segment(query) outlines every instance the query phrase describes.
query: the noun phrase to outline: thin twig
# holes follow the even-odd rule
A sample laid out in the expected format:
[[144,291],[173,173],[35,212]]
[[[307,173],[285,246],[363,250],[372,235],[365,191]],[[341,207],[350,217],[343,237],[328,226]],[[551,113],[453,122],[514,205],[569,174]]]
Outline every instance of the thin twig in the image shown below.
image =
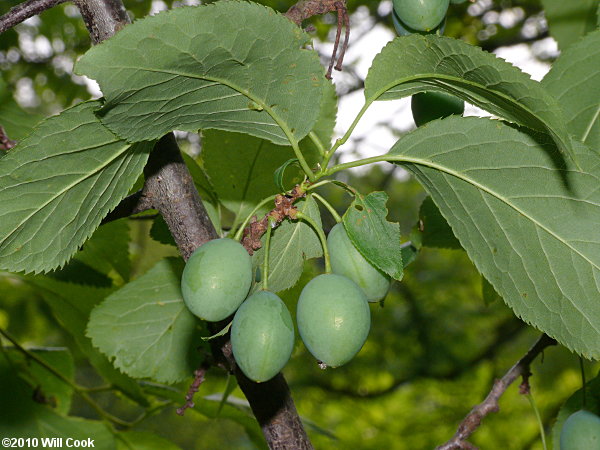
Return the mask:
[[2,126],[0,126],[0,150],[5,151],[9,150],[15,147],[17,143],[13,140],[11,140],[7,134]]
[[459,426],[457,431],[453,438],[444,444],[436,448],[436,450],[473,449],[477,448],[466,440],[480,425],[483,418],[490,413],[499,411],[499,399],[507,389],[519,376],[523,376],[525,383],[530,375],[530,364],[546,347],[557,344],[556,341],[545,334],[543,334],[528,352],[500,379],[495,381],[491,390],[484,401],[474,407],[468,415],[463,420]]
[[198,392],[199,388],[204,381],[206,373],[210,365],[203,363],[199,368],[194,371],[194,379],[188,390],[188,391],[185,397],[185,404],[177,409],[176,412],[178,415],[183,416],[186,410],[195,406],[193,399],[196,392]]
[[2,33],[24,21],[38,14],[59,4],[66,2],[68,0],[28,0],[17,5],[10,9],[7,13],[0,17],[0,33]]

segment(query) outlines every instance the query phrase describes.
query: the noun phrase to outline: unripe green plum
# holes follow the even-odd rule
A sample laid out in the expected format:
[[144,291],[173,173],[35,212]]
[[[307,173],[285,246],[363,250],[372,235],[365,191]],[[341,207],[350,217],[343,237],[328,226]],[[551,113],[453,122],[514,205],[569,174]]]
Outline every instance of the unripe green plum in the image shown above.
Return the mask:
[[449,5],[449,0],[393,0],[393,8],[401,22],[416,30],[429,31],[437,27],[442,22],[446,15]]
[[417,126],[421,126],[430,121],[446,117],[454,114],[459,115],[464,113],[464,102],[460,99],[442,92],[431,91],[433,92],[424,92],[413,95],[411,101],[411,108],[414,121]]
[[233,314],[247,296],[253,277],[251,258],[243,246],[239,242],[225,238],[210,241],[197,248],[188,260],[182,275],[181,286],[182,295],[186,305],[193,314],[207,321],[220,321]]
[[600,417],[590,412],[584,410],[580,410],[569,416],[563,424],[560,436],[560,450],[600,450]]
[[233,354],[238,365],[246,376],[256,382],[267,381],[276,375],[287,363],[292,353],[294,342],[294,328],[291,316],[283,301],[276,295],[268,291],[258,291],[245,300],[234,316],[231,331],[231,342]]
[[369,302],[378,302],[386,296],[390,286],[390,277],[376,268],[363,257],[353,244],[348,236],[343,224],[339,223],[332,228],[327,238],[327,244],[330,255],[331,268],[333,273],[345,276],[355,282],[364,292]]
[[423,34],[421,35],[432,34],[443,35],[445,29],[446,21],[445,19],[435,28],[427,32],[419,30],[412,29],[401,21],[398,17],[394,10],[392,10],[392,19],[394,27],[397,32],[399,36],[408,36],[414,34]]
[[322,274],[311,280],[302,291],[297,304],[297,322],[299,332],[304,343],[312,355],[327,366],[336,367],[343,365],[354,357],[362,347],[368,335],[370,327],[370,312],[367,299],[363,291],[350,279],[341,275],[333,274]]

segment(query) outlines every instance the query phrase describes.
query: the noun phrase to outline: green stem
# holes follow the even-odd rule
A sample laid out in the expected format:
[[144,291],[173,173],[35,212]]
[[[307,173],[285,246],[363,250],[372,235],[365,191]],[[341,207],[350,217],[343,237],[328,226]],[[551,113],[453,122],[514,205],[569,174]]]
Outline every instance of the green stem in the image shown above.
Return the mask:
[[309,137],[316,147],[321,157],[325,157],[327,152],[326,151],[323,144],[318,136],[312,130],[308,135]]
[[312,218],[301,212],[297,210],[296,216],[298,219],[306,221],[310,225],[311,225],[317,234],[320,240],[322,245],[325,262],[325,273],[331,273],[331,269],[330,258],[328,250],[326,238],[324,233],[322,229]]
[[325,206],[336,221],[336,223],[340,223],[343,219],[341,217],[329,202],[317,193],[312,193],[313,197],[318,200]]
[[273,195],[262,200],[251,212],[245,219],[244,221],[238,229],[234,237],[234,240],[239,241],[242,239],[243,231],[252,217],[254,216],[259,209],[268,203],[274,201],[277,195]]
[[292,146],[294,152],[304,172],[309,179],[309,180],[313,182],[317,180],[316,174],[311,170],[302,153],[300,149],[297,141],[293,141],[290,139]]
[[388,162],[397,160],[400,161],[404,160],[400,157],[395,157],[386,154],[357,160],[346,163],[338,164],[324,171],[322,176],[326,176],[331,175],[339,171],[344,170],[349,168],[358,167],[369,164],[377,162],[387,161]]
[[345,143],[346,143],[352,133],[360,120],[370,106],[373,101],[374,100],[370,100],[365,103],[346,132],[341,138],[337,139],[334,145],[325,155],[323,162],[323,166],[322,173],[317,174],[317,179],[325,173],[327,172],[327,167],[333,155],[338,148]]
[[268,223],[266,232],[265,245],[263,267],[263,275],[262,290],[268,290],[269,261],[270,245],[272,230],[274,223],[269,216]]
[[540,430],[540,434],[542,442],[543,448],[545,450],[547,450],[547,446],[546,442],[544,426],[538,409],[534,399],[531,393],[530,393],[526,395],[535,414],[538,425]]
[[10,335],[0,327],[0,335],[4,336],[6,339],[14,345],[16,349],[23,353],[26,357],[34,361],[64,383],[68,385],[104,419],[121,426],[129,428],[131,425],[130,423],[122,420],[105,411],[90,397],[85,388],[83,388],[73,382],[57,371],[36,355],[23,347]]

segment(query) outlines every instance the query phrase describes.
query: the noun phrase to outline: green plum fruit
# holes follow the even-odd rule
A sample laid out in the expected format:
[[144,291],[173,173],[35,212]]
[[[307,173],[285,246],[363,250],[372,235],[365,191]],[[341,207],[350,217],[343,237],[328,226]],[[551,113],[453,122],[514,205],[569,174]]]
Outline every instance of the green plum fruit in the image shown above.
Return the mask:
[[375,267],[364,258],[352,243],[342,223],[338,223],[332,228],[327,238],[327,244],[329,251],[332,270],[333,273],[345,276],[355,282],[364,292],[369,302],[377,302],[385,297],[391,284],[390,277]]
[[435,28],[442,22],[446,15],[449,5],[449,0],[393,0],[393,9],[402,23],[413,29],[423,31],[429,31]]
[[433,92],[426,92],[418,93],[412,96],[411,103],[412,114],[416,125],[421,126],[430,121],[450,116],[454,114],[459,115],[464,113],[464,101],[448,94],[441,92],[431,91]]
[[182,275],[181,290],[185,304],[193,314],[207,321],[220,321],[233,314],[247,296],[253,277],[251,258],[243,246],[239,242],[225,238],[210,241],[197,248],[187,262]]
[[443,35],[445,28],[446,22],[445,18],[437,27],[433,29],[428,32],[413,29],[408,26],[401,21],[398,17],[396,13],[392,9],[392,21],[395,28],[399,36],[408,36],[414,34],[423,34],[421,35],[432,34]]
[[581,410],[574,413],[567,418],[563,424],[560,436],[560,450],[600,450],[600,417],[590,412]]
[[276,295],[268,291],[258,291],[245,300],[235,314],[231,329],[231,342],[233,354],[238,365],[247,377],[256,382],[263,382],[272,378],[283,368],[290,358],[294,344],[294,328],[291,316],[283,301]]
[[312,355],[327,366],[336,367],[343,365],[354,357],[362,347],[368,335],[370,327],[370,311],[367,299],[363,291],[349,278],[336,274],[323,274],[316,277],[306,284],[300,295],[297,306],[297,318],[298,330],[304,343]]

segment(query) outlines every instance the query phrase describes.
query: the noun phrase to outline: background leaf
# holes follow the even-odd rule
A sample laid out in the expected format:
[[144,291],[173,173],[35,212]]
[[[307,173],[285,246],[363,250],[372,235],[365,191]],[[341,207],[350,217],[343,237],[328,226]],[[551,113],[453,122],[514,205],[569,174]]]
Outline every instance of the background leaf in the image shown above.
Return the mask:
[[[569,132],[576,138],[585,143],[594,150],[600,153],[600,72],[597,65],[600,60],[600,30],[589,34],[584,38],[564,51],[556,61],[541,83],[558,101],[563,109]],[[577,2],[561,2],[561,4],[574,6]],[[577,66],[577,70],[572,69]]]
[[107,274],[114,270],[125,282],[129,280],[130,272],[129,247],[129,226],[127,220],[118,220],[100,226],[83,246],[83,250],[76,255],[76,258],[103,273]]
[[[322,257],[322,248],[318,236],[312,227],[304,221],[299,220],[293,221],[285,220],[272,233],[269,257],[269,276],[268,280],[269,290],[276,293],[293,287],[301,276],[305,259]],[[295,203],[299,211],[313,219],[318,225],[322,226],[318,204],[309,194],[306,198]],[[263,247],[253,254],[253,267],[262,267],[264,256],[264,237],[262,238]],[[262,283],[258,283],[253,287],[254,291],[261,289]]]
[[119,432],[116,436],[117,450],[177,450],[181,448],[172,442],[159,436],[156,434],[145,431],[127,431],[123,432]]
[[196,132],[200,129],[213,128],[250,134],[281,145],[289,144],[289,138],[299,141],[311,130],[318,116],[324,75],[316,52],[302,49],[308,42],[308,36],[288,19],[263,6],[252,3],[232,1],[197,7],[179,8],[137,21],[101,44],[90,49],[77,63],[76,72],[98,80],[107,102],[102,111],[103,122],[119,135],[131,141],[140,141],[157,138],[174,129]]
[[564,50],[570,45],[574,43],[588,32],[595,29],[596,25],[596,21],[595,14],[598,7],[598,0],[581,0],[573,1],[551,0],[541,0],[548,23],[550,35],[557,41],[560,50]]
[[0,436],[14,438],[26,438],[59,437],[65,439],[67,437],[84,440],[88,438],[94,439],[94,448],[105,450],[115,450],[115,445],[113,435],[105,424],[101,422],[66,416],[53,409],[51,406],[34,401],[34,388],[24,381],[6,358],[7,352],[0,352],[0,383],[3,387],[0,391],[0,402],[2,406],[0,410]]
[[[237,224],[244,220],[245,218],[260,201],[269,196],[280,192],[273,179],[274,172],[288,160],[294,158],[294,153],[291,147],[278,146],[265,140],[238,133],[232,133],[215,130],[204,131],[203,147],[201,157],[205,169],[221,203],[235,215]],[[283,180],[286,186],[291,186],[302,181],[303,177],[299,168],[292,166],[287,169]],[[269,210],[273,206],[266,206],[261,212]]]
[[92,309],[111,293],[112,289],[104,289],[58,281],[46,276],[37,275],[24,278],[28,283],[36,286],[58,322],[72,337],[77,347],[88,359],[90,363],[104,379],[123,393],[145,407],[148,403],[136,382],[127,376],[116,370],[107,358],[92,346],[92,342],[85,334],[86,327],[89,320]]
[[400,244],[400,229],[399,224],[386,221],[388,211],[386,205],[389,196],[384,192],[374,192],[365,196],[355,191],[355,199],[344,215],[343,219],[344,227],[351,241],[363,256],[372,264],[395,279],[400,280],[403,274],[402,251]]
[[450,118],[431,123],[403,137],[389,152],[390,160],[400,163],[414,174],[427,190],[454,231],[456,236],[479,270],[520,317],[583,356],[596,359],[600,357],[600,307],[597,281],[600,275],[600,237],[598,230],[600,219],[600,170],[600,157],[582,145],[577,155],[585,171],[556,168],[552,143],[539,135],[534,137],[492,120],[477,118]]
[[159,382],[172,383],[182,380],[189,376],[198,365],[200,358],[198,347],[200,339],[195,332],[200,321],[188,311],[183,301],[180,290],[180,281],[184,263],[178,259],[168,258],[162,260],[146,273],[112,294],[92,311],[87,333],[96,347],[113,360],[114,365],[123,372],[134,378],[149,378]]
[[21,271],[32,272],[48,271],[65,263],[98,226],[103,217],[126,195],[142,170],[152,146],[149,142],[132,145],[118,139],[100,123],[93,113],[99,102],[87,102],[64,111],[59,115],[45,120],[33,132],[2,159],[0,166],[0,261],[0,267],[15,272]]
[[365,81],[365,96],[369,101],[397,99],[423,91],[445,91],[500,117],[536,130],[549,133],[563,152],[572,155],[570,141],[559,106],[554,98],[546,92],[540,84],[506,61],[467,43],[454,39],[432,35],[424,36],[417,34],[393,39],[375,58]]
[[423,227],[421,234],[421,244],[426,247],[441,248],[461,249],[460,243],[456,238],[452,229],[435,204],[429,196],[424,199],[419,211],[419,218]]

